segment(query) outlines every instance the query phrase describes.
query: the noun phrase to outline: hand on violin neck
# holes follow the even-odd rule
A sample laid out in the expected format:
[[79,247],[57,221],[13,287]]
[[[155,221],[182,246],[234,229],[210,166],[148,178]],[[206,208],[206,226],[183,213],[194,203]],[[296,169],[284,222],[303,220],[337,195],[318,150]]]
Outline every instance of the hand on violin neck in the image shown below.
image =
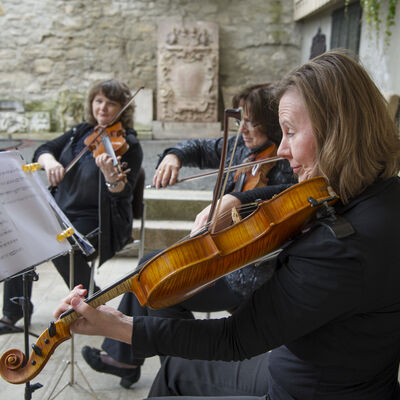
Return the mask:
[[104,336],[127,343],[131,343],[132,330],[133,322],[133,318],[126,316],[119,311],[107,306],[101,305],[95,309],[84,301],[87,292],[82,285],[78,285],[63,299],[53,314],[56,319],[64,312],[73,308],[81,317],[79,318],[70,325],[70,330],[75,333]]
[[57,186],[63,179],[65,174],[65,170],[62,164],[59,163],[51,153],[45,153],[39,156],[38,161],[41,166],[45,170],[48,181],[51,186]]
[[84,285],[80,284],[76,286],[75,286],[66,297],[62,299],[60,303],[56,309],[53,314],[54,318],[57,319],[61,316],[60,315],[69,310],[72,308],[71,302],[72,298],[76,297],[77,296],[83,298],[85,298],[87,291],[83,286]]

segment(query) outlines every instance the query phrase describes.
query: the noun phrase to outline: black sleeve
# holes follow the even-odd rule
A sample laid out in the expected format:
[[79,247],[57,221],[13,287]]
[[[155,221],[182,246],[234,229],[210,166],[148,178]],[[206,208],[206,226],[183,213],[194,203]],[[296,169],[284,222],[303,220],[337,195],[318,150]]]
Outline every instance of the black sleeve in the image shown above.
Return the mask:
[[163,153],[159,157],[158,165],[167,154],[175,154],[179,159],[182,165],[188,167],[197,167],[201,169],[214,168],[218,168],[220,160],[222,147],[222,141],[221,137],[216,139],[192,139],[181,142],[170,148],[165,149]]
[[41,154],[49,153],[53,155],[58,161],[61,153],[67,144],[73,139],[76,129],[80,125],[67,131],[62,135],[39,146],[34,153],[32,161],[36,163],[38,159]]

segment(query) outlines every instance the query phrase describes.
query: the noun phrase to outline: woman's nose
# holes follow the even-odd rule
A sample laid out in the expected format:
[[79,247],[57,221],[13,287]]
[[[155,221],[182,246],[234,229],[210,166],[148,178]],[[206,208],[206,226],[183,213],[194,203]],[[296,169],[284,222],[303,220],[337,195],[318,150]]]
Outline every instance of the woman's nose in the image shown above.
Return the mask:
[[282,139],[280,144],[277,150],[277,156],[285,158],[288,158],[288,156],[290,152],[285,139]]
[[240,133],[247,132],[248,132],[248,130],[246,126],[243,122],[242,120],[242,123],[240,125],[240,130],[239,128]]

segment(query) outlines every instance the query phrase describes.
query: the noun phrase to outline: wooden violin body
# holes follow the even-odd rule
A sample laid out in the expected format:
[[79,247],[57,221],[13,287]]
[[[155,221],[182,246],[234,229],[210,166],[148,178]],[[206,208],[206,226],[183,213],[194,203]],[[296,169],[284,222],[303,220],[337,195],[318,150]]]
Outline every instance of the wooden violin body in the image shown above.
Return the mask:
[[[300,232],[305,223],[314,218],[318,209],[325,204],[332,204],[338,200],[337,196],[330,191],[324,178],[317,177],[295,185],[266,201],[260,202],[254,212],[236,224],[215,233],[207,232],[174,245],[158,254],[146,263],[141,269],[87,300],[94,308],[125,292],[132,291],[142,305],[154,308],[163,308],[185,300],[223,276],[254,261],[279,248],[288,240]],[[39,337],[28,360],[21,351],[13,349],[4,353],[0,359],[0,373],[5,380],[12,383],[24,383],[36,376],[44,366],[56,347],[70,337],[69,325],[80,316],[74,311],[70,310],[64,314]]]
[[143,266],[133,282],[135,294],[141,304],[153,308],[164,308],[182,301],[190,297],[223,276],[260,258],[276,250],[285,242],[300,232],[305,223],[313,218],[324,201],[332,204],[337,201],[337,197],[329,192],[326,181],[319,176],[293,186],[277,195],[270,200],[261,202],[253,213],[239,222],[215,233],[207,232],[174,245],[158,254]]
[[275,144],[273,144],[258,154],[253,158],[251,158],[251,161],[260,162],[251,167],[246,167],[238,169],[234,176],[235,186],[234,190],[235,192],[252,190],[256,188],[266,186],[268,182],[268,178],[267,176],[269,172],[276,164],[276,162],[266,163],[261,163],[260,161],[269,159],[277,155],[277,148]]
[[106,152],[106,150],[102,140],[103,135],[109,136],[114,151],[117,156],[124,155],[129,148],[129,144],[125,141],[125,131],[122,126],[121,121],[111,126],[105,128],[103,132],[99,134],[100,127],[96,127],[93,133],[92,133],[85,139],[84,143],[92,154],[95,159],[97,156]]

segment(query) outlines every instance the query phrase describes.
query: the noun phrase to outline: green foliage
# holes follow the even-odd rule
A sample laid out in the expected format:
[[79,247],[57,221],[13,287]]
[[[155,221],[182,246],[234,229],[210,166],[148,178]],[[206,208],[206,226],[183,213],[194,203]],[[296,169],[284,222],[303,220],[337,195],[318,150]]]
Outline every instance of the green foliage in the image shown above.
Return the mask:
[[[363,9],[364,18],[369,26],[374,28],[378,37],[379,35],[382,21],[381,16],[382,11],[381,6],[381,0],[360,0],[360,4]],[[391,29],[394,24],[395,24],[396,8],[398,0],[388,0],[388,11],[385,22],[385,42],[388,46],[392,34]],[[347,7],[351,0],[345,0],[345,6]]]

